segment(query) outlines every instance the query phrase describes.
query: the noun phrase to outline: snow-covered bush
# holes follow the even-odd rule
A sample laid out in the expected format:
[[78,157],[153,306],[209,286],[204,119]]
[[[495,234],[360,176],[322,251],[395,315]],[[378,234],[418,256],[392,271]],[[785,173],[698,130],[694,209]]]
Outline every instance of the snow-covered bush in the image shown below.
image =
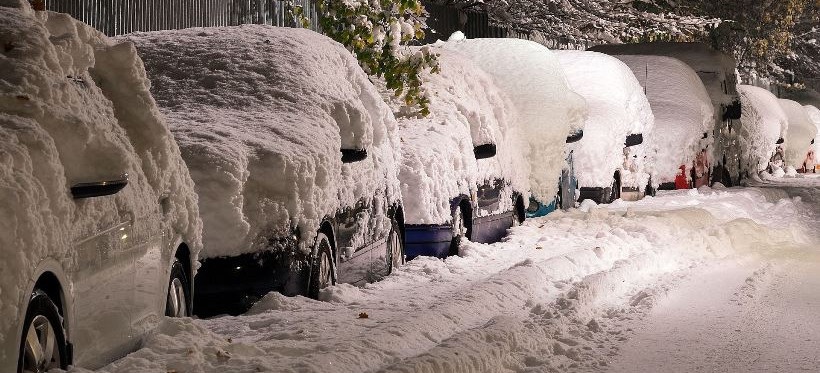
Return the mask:
[[791,166],[799,169],[802,165],[807,153],[812,147],[811,141],[817,136],[818,130],[814,123],[810,118],[807,111],[798,102],[785,99],[779,99],[779,102],[788,119],[788,125],[784,139],[785,151],[784,161],[786,166]]
[[[421,77],[430,97],[430,114],[423,118],[410,118],[399,116],[399,129],[402,142],[402,163],[399,174],[405,205],[406,222],[410,224],[445,224],[451,221],[450,203],[452,198],[462,195],[471,196],[478,185],[504,178],[507,184],[498,209],[502,211],[511,211],[513,201],[509,194],[512,190],[522,193],[526,201],[529,189],[528,168],[523,156],[526,145],[521,141],[514,107],[489,76],[468,58],[455,51],[434,47],[432,51],[438,55],[441,72],[436,74],[425,73]],[[476,145],[497,144],[497,155],[491,158],[476,160],[473,150]],[[392,100],[395,111],[401,110],[401,104]],[[484,211],[482,215],[499,211]]]
[[789,123],[788,118],[782,108],[776,96],[767,90],[762,88],[746,85],[739,85],[737,89],[740,93],[742,110],[740,132],[738,137],[741,150],[741,166],[751,174],[757,173],[766,169],[777,147],[776,142],[785,135]]
[[424,38],[424,18],[425,11],[420,0],[316,0],[319,23],[323,33],[342,44],[355,55],[365,72],[383,79],[397,97],[402,97],[407,107],[418,107],[418,113],[422,116],[427,115],[429,101],[423,89],[419,74],[426,70],[437,72],[436,57],[425,48],[410,51],[405,47],[410,43]]
[[[124,37],[136,44],[153,84],[151,89],[178,142],[195,181],[205,228],[203,257],[232,256],[266,249],[270,237],[299,228],[302,247],[311,243],[323,218],[334,215],[342,206],[352,206],[361,201],[378,204],[399,204],[400,196],[396,165],[399,147],[395,118],[353,56],[340,44],[320,34],[308,30],[244,24],[238,27],[206,28],[131,34]],[[363,243],[364,237],[385,236],[390,227],[389,217],[382,215],[361,217],[354,243]],[[368,157],[360,162],[342,164],[340,149],[366,149]]]
[[651,108],[641,86],[630,68],[618,59],[601,53],[580,51],[557,51],[556,54],[567,77],[571,89],[578,93],[586,100],[589,112],[584,129],[584,137],[580,140],[575,155],[575,171],[580,187],[608,187],[612,185],[614,172],[620,169],[622,186],[643,189],[647,184],[649,176],[644,167],[644,157],[634,158],[634,154],[629,154],[630,167],[626,167],[625,162],[624,146],[627,136],[631,134],[642,134],[648,137],[652,130],[654,122]]
[[[34,271],[46,261],[55,272],[62,263],[72,270],[89,262],[72,246],[124,221],[125,216],[130,216],[139,235],[169,233],[168,238],[181,237],[189,247],[194,261],[201,246],[201,225],[193,183],[179,150],[154,103],[142,65],[132,45],[115,43],[96,30],[63,14],[33,11],[25,0],[3,0],[0,4],[0,139],[0,302],[0,339],[13,339],[20,313],[25,311],[18,308],[34,280]],[[118,179],[128,173],[129,184],[117,194],[101,198],[73,199],[69,188],[78,183]],[[15,366],[18,356],[3,356],[6,351],[0,350],[0,366]],[[67,296],[77,289],[65,288]]]
[[654,117],[654,127],[650,135],[644,137],[648,147],[647,168],[652,176],[655,186],[665,182],[673,182],[681,165],[690,165],[698,153],[708,145],[702,137],[704,133],[711,132],[714,125],[713,109],[709,96],[695,71],[678,59],[662,56],[630,55],[615,56],[625,63],[632,71],[644,89]]
[[529,168],[531,194],[540,201],[551,201],[555,198],[562,169],[566,166],[565,153],[567,136],[583,129],[587,111],[585,100],[569,88],[566,78],[556,57],[548,48],[534,42],[516,39],[465,39],[458,33],[447,42],[439,44],[442,48],[455,50],[469,57],[483,70],[493,77],[496,84],[511,101],[517,113],[517,125],[527,146],[525,155]]

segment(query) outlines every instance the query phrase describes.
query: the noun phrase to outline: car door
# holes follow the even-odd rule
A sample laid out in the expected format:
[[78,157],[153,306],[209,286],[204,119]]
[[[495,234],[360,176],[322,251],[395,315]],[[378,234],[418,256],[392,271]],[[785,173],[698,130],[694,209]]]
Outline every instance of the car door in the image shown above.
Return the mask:
[[143,215],[137,217],[134,226],[133,238],[129,250],[133,253],[135,265],[134,272],[134,297],[132,321],[134,334],[139,337],[154,328],[164,314],[166,304],[172,248],[163,246],[167,241],[170,245],[171,232],[168,224],[164,224],[165,210],[161,207],[167,203],[167,196],[162,196],[151,209],[147,210]]
[[357,202],[355,206],[344,208],[336,215],[336,222],[337,270],[337,281],[341,283],[362,284],[368,281],[370,270],[370,253],[363,239],[361,228],[365,223],[364,219],[369,215],[369,203],[363,199]]
[[75,200],[80,215],[91,216],[98,210],[110,208],[116,209],[115,217],[97,222],[96,233],[78,239],[75,246],[77,261],[73,275],[74,295],[75,326],[72,330],[72,341],[75,353],[75,363],[80,366],[95,367],[122,356],[134,347],[135,343],[131,327],[133,296],[134,260],[128,251],[133,233],[134,216],[129,210],[110,200],[105,202],[101,200],[117,198],[113,196],[91,198]]

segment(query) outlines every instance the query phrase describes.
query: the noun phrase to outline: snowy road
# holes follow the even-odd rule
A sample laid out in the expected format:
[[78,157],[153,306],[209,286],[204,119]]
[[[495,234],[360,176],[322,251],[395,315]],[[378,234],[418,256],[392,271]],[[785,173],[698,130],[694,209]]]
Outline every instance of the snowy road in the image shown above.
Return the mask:
[[765,181],[760,187],[670,192],[638,202],[618,202],[606,207],[589,206],[531,221],[512,230],[506,242],[490,245],[468,243],[459,257],[442,260],[418,258],[384,280],[361,289],[344,285],[325,290],[320,301],[269,294],[246,315],[205,320],[168,319],[145,341],[142,349],[98,371],[103,372],[559,372],[820,371],[820,330],[815,321],[820,309],[820,253],[817,243],[820,180],[799,179],[783,185]]

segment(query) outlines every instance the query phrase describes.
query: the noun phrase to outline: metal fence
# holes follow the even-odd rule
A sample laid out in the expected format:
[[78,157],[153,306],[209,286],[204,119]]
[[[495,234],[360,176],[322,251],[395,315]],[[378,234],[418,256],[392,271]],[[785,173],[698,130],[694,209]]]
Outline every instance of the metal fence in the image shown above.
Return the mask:
[[[53,11],[65,13],[92,26],[109,36],[124,34],[137,31],[149,31],[195,27],[220,26],[229,26],[250,23],[289,27],[295,26],[294,20],[285,7],[285,2],[278,0],[45,0],[46,9]],[[314,0],[293,0],[292,4],[302,7],[311,29],[318,30],[318,22]]]

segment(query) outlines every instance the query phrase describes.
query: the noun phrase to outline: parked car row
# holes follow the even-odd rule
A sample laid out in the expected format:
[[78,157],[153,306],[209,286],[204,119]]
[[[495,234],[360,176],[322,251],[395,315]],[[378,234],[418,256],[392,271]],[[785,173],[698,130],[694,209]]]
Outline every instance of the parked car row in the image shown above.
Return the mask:
[[413,117],[379,79],[369,78],[345,47],[313,31],[257,25],[136,33],[111,39],[64,14],[33,11],[26,0],[0,5],[0,45],[4,47],[0,86],[0,309],[7,317],[0,320],[0,366],[33,373],[73,365],[94,369],[134,349],[163,316],[212,315],[241,312],[269,291],[320,298],[324,288],[341,282],[359,285],[381,279],[413,257],[457,255],[463,239],[489,243],[502,239],[510,227],[587,199],[600,203],[641,198],[659,187],[697,187],[717,180],[731,186],[747,174],[777,163],[807,162],[818,114],[795,103],[779,101],[766,90],[736,85],[732,60],[701,45],[675,43],[601,47],[598,51],[552,51],[532,41],[509,39],[464,39],[462,34],[426,47],[438,56],[440,72],[422,75],[431,108],[428,117]]

